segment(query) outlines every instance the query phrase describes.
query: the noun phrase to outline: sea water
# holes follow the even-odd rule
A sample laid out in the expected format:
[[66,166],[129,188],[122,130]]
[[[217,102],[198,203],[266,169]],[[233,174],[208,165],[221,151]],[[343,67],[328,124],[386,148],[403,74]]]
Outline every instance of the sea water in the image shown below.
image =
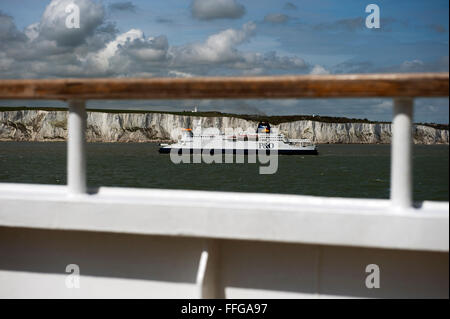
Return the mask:
[[[159,154],[157,143],[87,143],[87,174],[89,186],[108,186],[225,191],[297,194],[341,197],[388,198],[390,181],[390,145],[318,145],[319,156],[280,155],[278,159],[278,168],[276,174],[260,175],[258,163],[199,163],[173,164],[168,154]],[[66,142],[0,142],[0,182],[56,184],[62,185],[66,183]],[[449,145],[413,145],[413,164],[414,200],[428,200],[449,201]]]

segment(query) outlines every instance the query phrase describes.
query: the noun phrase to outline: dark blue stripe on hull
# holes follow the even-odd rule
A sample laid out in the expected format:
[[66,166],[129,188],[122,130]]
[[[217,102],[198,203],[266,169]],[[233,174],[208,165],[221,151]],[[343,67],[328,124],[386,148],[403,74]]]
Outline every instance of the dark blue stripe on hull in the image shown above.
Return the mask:
[[[318,155],[318,151],[316,150],[278,150],[278,154],[281,155]],[[170,153],[172,149],[170,148],[160,148],[158,153],[162,153],[166,154]],[[190,149],[190,154],[201,154],[203,150],[199,149]],[[227,150],[223,149],[221,150],[211,150],[210,154],[214,154],[216,152],[220,153],[225,154]],[[244,151],[244,155],[253,154],[257,151],[251,150],[253,151],[245,150]],[[231,151],[235,154],[237,153],[237,150],[233,149],[234,150],[229,150],[231,154]],[[182,153],[181,149],[178,149],[178,154],[182,155]],[[269,154],[269,151],[267,151],[267,154]],[[241,154],[243,153],[238,153]]]

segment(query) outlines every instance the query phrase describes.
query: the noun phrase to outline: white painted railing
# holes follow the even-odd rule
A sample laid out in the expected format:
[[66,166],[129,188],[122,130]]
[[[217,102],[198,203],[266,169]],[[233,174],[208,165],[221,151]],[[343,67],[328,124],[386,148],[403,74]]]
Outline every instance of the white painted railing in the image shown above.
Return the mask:
[[394,99],[394,112],[392,124],[393,124],[391,144],[391,201],[394,206],[405,209],[411,207],[413,203],[412,196],[412,126],[413,102],[412,98]]
[[85,101],[79,101],[73,100],[69,102],[68,131],[67,154],[67,181],[69,194],[83,194],[87,192],[86,161],[85,132],[87,125],[87,117],[85,105]]
[[[393,133],[391,145],[392,150],[391,171],[391,200],[394,207],[401,209],[407,209],[413,207],[412,192],[412,166],[411,162],[412,154],[412,127],[413,99],[409,98],[394,99]],[[69,102],[68,133],[68,160],[67,164],[68,190],[69,194],[80,194],[87,193],[85,138],[86,121],[87,121],[85,105],[85,101],[73,100]]]
[[[193,295],[164,286],[175,296],[221,297],[278,296],[274,291],[290,289],[289,280],[283,284],[269,280],[265,289],[273,290],[273,295],[258,295],[254,289],[249,295],[231,288],[236,282],[230,279],[237,275],[233,260],[248,255],[258,259],[262,253],[248,252],[240,257],[227,256],[228,247],[234,247],[233,240],[255,242],[288,243],[313,248],[314,273],[308,274],[318,280],[310,292],[294,296],[338,295],[343,296],[372,296],[364,290],[355,287],[341,292],[335,280],[330,282],[331,291],[324,291],[330,271],[326,267],[326,263],[335,264],[337,256],[326,259],[324,251],[339,251],[340,247],[361,247],[374,256],[378,254],[375,249],[381,249],[387,256],[392,249],[400,251],[401,262],[420,261],[423,267],[408,274],[425,278],[418,296],[448,296],[449,202],[434,202],[412,203],[412,128],[413,98],[417,96],[448,96],[448,74],[403,76],[397,75],[328,77],[256,78],[242,80],[224,79],[140,80],[111,80],[111,87],[108,80],[48,80],[41,86],[40,80],[24,82],[0,81],[0,98],[67,98],[69,107],[67,153],[67,186],[16,184],[0,183],[0,226],[15,229],[36,229],[155,236],[168,236],[174,238],[192,238],[186,242],[195,242],[195,238],[204,239],[198,247],[198,260],[192,260],[198,267],[193,280],[195,284]],[[86,182],[86,158],[85,143],[86,115],[85,100],[91,98],[167,98],[176,96],[183,97],[325,97],[356,97],[389,96],[394,97],[390,200],[331,198],[296,195],[258,194],[100,187],[89,191]],[[20,283],[27,284],[35,278],[16,279],[9,269],[3,278],[0,263],[0,287],[4,277],[3,287],[16,287]],[[416,296],[400,282],[386,293],[373,296]],[[245,286],[260,287],[262,279],[248,273]],[[405,267],[399,266],[390,274],[394,277],[401,277]],[[361,252],[348,248],[351,260],[360,258]],[[279,265],[290,276],[298,276],[294,269]],[[380,261],[388,263],[391,257],[380,257]],[[436,275],[448,283],[442,287]],[[130,283],[124,283],[123,288],[133,290]],[[265,278],[272,276],[273,271],[266,270]],[[330,85],[340,92],[330,93]],[[101,260],[96,251],[91,258]],[[8,291],[0,289],[0,295],[8,295]],[[53,254],[43,247],[42,254]],[[284,249],[285,258],[289,258],[288,248]],[[346,261],[345,268],[351,269],[350,261]],[[95,296],[85,291],[80,296]],[[408,251],[415,251],[416,255],[412,258]],[[44,268],[51,272],[51,266],[39,266]],[[66,295],[66,290],[60,290],[59,295]],[[248,244],[257,249],[258,243]],[[163,276],[157,280],[166,281],[167,277]],[[16,265],[13,270],[22,269]],[[101,291],[108,295],[106,288]]]

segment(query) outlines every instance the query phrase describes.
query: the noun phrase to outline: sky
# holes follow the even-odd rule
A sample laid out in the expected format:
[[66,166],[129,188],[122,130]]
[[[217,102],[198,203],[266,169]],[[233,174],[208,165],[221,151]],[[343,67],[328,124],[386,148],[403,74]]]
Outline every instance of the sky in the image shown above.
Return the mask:
[[[125,77],[183,77],[233,75],[329,74],[405,72],[449,72],[449,5],[448,1],[399,0],[395,1],[323,0],[282,1],[256,0],[169,0],[162,1],[67,0],[0,0],[0,78]],[[177,111],[193,109],[196,105],[202,111],[212,110],[235,113],[254,113],[272,115],[309,114],[390,121],[392,114],[392,100],[373,98],[369,99],[201,100],[148,101],[88,101],[88,107]],[[416,99],[414,121],[419,122],[449,123],[449,103],[448,98]],[[365,22],[367,15],[365,7],[372,2],[380,7],[380,28],[367,28]],[[68,14],[65,9],[72,2],[80,8],[80,28],[66,28]],[[65,106],[61,101],[0,101],[0,105]]]

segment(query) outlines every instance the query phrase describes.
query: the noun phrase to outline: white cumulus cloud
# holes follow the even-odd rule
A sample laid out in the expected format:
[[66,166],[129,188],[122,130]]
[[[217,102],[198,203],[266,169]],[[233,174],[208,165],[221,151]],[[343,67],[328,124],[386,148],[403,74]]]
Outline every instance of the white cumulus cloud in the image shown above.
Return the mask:
[[317,75],[324,75],[329,74],[331,73],[322,66],[320,65],[314,65],[314,66],[310,72],[310,74]]
[[0,12],[0,76],[4,78],[76,77],[167,76],[185,77],[193,75],[252,75],[294,73],[305,73],[308,69],[308,65],[302,58],[295,56],[283,56],[273,52],[261,52],[241,49],[242,45],[251,41],[256,33],[256,24],[252,22],[244,23],[241,28],[228,28],[209,35],[203,41],[172,45],[165,35],[146,35],[141,29],[132,28],[125,32],[119,33],[113,22],[107,20],[104,5],[100,1],[86,0],[73,0],[80,8],[80,29],[68,29],[65,25],[66,14],[65,6],[73,2],[68,0],[52,0],[43,13],[40,21],[30,24],[23,32],[17,29],[12,17]]
[[239,30],[233,29],[228,29],[212,35],[208,37],[204,43],[189,44],[176,49],[176,57],[179,62],[196,62],[211,63],[235,61],[240,58],[240,53],[236,50],[236,46],[244,42],[249,39],[256,27],[254,23],[250,22],[243,26],[243,28]]

